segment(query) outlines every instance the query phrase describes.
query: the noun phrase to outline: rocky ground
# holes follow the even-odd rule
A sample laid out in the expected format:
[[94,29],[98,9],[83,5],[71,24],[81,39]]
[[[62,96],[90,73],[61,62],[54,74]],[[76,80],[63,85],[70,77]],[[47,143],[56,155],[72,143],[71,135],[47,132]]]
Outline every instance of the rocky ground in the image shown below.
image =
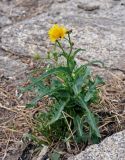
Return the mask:
[[[111,72],[116,74],[121,77],[124,77],[125,73],[125,31],[125,0],[84,0],[1,0],[0,3],[0,77],[1,85],[8,79],[10,85],[6,84],[6,88],[14,85],[15,87],[25,78],[28,71],[32,64],[31,58],[34,54],[38,53],[44,58],[50,46],[47,33],[48,29],[55,23],[64,24],[68,28],[73,30],[73,38],[76,47],[86,48],[86,53],[82,53],[76,58],[79,64],[83,63],[88,60],[100,60],[104,62]],[[107,76],[108,77],[109,72],[104,71],[98,67],[94,67],[95,71]],[[2,117],[0,120],[4,117],[6,112],[0,109],[0,114]],[[14,91],[10,89],[11,92],[15,95],[16,88]],[[14,159],[14,158],[10,158],[7,160]]]

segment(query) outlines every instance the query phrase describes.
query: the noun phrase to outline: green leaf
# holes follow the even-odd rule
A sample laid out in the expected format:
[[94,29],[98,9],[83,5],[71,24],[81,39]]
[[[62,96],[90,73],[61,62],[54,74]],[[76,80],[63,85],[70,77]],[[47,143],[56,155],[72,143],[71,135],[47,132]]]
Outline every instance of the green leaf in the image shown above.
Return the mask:
[[101,136],[97,127],[97,125],[95,119],[94,114],[88,110],[86,110],[87,120],[87,121],[92,128],[97,137],[101,137]]
[[36,84],[38,85],[34,88],[36,89],[33,88],[36,93],[36,97],[28,104],[25,106],[28,108],[32,108],[36,106],[37,102],[43,98],[44,96],[48,95],[49,96],[53,94],[54,91],[55,93],[55,89],[51,89],[47,86],[46,86],[41,83],[40,84]]
[[82,74],[75,80],[73,87],[73,90],[76,96],[77,95],[82,91],[82,86],[83,88],[84,83],[90,74],[90,69],[87,67],[86,69],[82,68],[84,69],[83,72],[84,73],[80,73]]
[[59,88],[60,86],[60,88],[64,87],[60,80],[56,79],[52,79],[51,83],[51,87],[57,89],[55,88]]
[[57,121],[61,116],[62,112],[63,111],[65,106],[66,106],[69,101],[70,98],[68,96],[68,98],[64,103],[63,101],[59,103],[56,103],[54,107],[53,105],[53,109],[49,112],[53,112],[52,115],[51,119],[49,123],[46,125],[50,125]]
[[82,121],[79,116],[78,114],[75,118],[74,116],[74,129],[75,129],[77,133],[77,138],[76,136],[77,142],[83,141],[86,142],[87,139],[85,138],[87,138],[85,134],[83,132],[83,126]]
[[79,53],[81,51],[87,51],[84,49],[79,48],[78,50],[77,48],[77,50],[73,52],[72,57],[74,58],[78,52]]
[[102,84],[104,84],[104,82],[101,77],[97,76],[96,77],[96,78],[94,82],[91,82],[91,84],[89,84],[89,88],[85,96],[84,97],[84,101],[87,102],[94,98],[94,97],[97,98],[98,93],[97,95],[98,92],[97,87],[96,89],[97,85]]
[[57,62],[58,60],[58,53],[56,52],[54,52],[52,53],[55,61]]
[[65,73],[66,74],[70,74],[70,72],[68,68],[66,67],[57,67],[59,68],[55,68],[51,69],[44,73],[40,76],[38,78],[34,79],[30,85],[26,87],[27,90],[32,88],[30,87],[34,85],[35,85],[35,84],[49,76],[53,74],[55,74],[59,72]]
[[98,138],[99,136],[100,138],[100,134],[98,129],[97,126],[94,115],[93,114],[88,108],[85,103],[82,97],[81,96],[77,97],[79,98],[80,103],[83,108],[84,110],[85,108],[87,119],[87,121],[90,126]]
[[37,78],[36,82],[39,81],[40,81],[45,78],[53,74],[60,72],[67,74],[69,74],[70,73],[68,67],[57,67],[59,68],[55,68],[51,69],[44,73],[38,78]]
[[105,83],[103,79],[99,76],[97,74],[94,85],[96,86],[100,84],[104,84]]
[[87,102],[93,97],[93,92],[87,92],[87,93],[84,98],[84,101]]
[[69,57],[68,63],[69,65],[69,69],[70,67],[71,73],[73,71],[76,65],[76,61],[73,59],[75,58]]
[[84,97],[84,101],[87,102],[91,100],[97,92],[97,90],[93,88],[89,88],[89,89]]
[[98,144],[100,140],[100,137],[98,137],[95,135],[96,134],[92,132],[90,128],[90,135],[91,139],[94,144]]
[[87,66],[90,65],[88,66],[94,65],[102,67],[106,67],[105,66],[103,62],[98,60],[94,60],[94,61],[89,62],[86,64]]

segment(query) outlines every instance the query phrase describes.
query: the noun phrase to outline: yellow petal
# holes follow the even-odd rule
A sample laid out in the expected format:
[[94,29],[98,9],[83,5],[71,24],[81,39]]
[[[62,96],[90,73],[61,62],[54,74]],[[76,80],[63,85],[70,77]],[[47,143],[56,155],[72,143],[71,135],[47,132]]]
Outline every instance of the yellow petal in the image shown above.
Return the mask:
[[49,37],[52,42],[54,42],[59,39],[61,38],[62,40],[64,38],[67,32],[67,29],[63,26],[59,26],[58,24],[54,24],[50,29],[48,32]]

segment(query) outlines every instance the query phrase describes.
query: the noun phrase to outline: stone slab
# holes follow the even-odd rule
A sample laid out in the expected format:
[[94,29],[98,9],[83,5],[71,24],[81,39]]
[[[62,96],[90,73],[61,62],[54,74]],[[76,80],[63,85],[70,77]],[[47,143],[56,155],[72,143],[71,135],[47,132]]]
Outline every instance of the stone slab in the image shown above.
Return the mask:
[[89,146],[86,150],[77,155],[73,157],[71,157],[67,160],[125,160],[125,130],[122,131],[113,135],[109,137],[104,140],[99,144]]
[[14,79],[18,77],[24,73],[27,67],[27,65],[23,63],[18,59],[14,60],[16,59],[13,59],[7,55],[3,54],[5,53],[0,50],[0,76],[4,76],[3,75],[6,77],[10,78],[14,78]]
[[94,0],[94,2],[90,0],[85,1],[85,6],[90,6],[91,7],[97,3],[98,9],[94,11],[87,11],[77,6],[82,5],[84,6],[84,4],[82,0],[72,0],[68,1],[61,2],[56,1],[52,4],[48,11],[32,18],[27,19],[12,26],[6,28],[2,31],[1,38],[1,47],[7,51],[17,54],[24,55],[29,55],[31,56],[37,53],[41,54],[44,58],[48,50],[49,42],[47,32],[50,27],[55,23],[64,24],[68,28],[73,30],[73,37],[76,48],[77,47],[85,48],[87,52],[79,54],[82,58],[90,60],[100,60],[104,62],[108,67],[113,67],[123,69],[125,68],[125,42],[124,44],[125,38],[125,6],[121,5],[122,1],[115,1],[109,0],[105,1],[98,0]]

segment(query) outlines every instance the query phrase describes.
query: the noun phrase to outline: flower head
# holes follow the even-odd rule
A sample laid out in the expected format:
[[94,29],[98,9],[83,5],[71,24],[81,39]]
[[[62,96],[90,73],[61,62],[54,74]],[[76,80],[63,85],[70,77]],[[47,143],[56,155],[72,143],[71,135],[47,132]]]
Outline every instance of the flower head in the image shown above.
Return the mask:
[[58,24],[54,24],[50,29],[48,33],[49,35],[50,40],[53,42],[54,42],[59,39],[61,38],[62,40],[64,38],[66,33],[67,33],[67,29],[63,26],[59,26]]

